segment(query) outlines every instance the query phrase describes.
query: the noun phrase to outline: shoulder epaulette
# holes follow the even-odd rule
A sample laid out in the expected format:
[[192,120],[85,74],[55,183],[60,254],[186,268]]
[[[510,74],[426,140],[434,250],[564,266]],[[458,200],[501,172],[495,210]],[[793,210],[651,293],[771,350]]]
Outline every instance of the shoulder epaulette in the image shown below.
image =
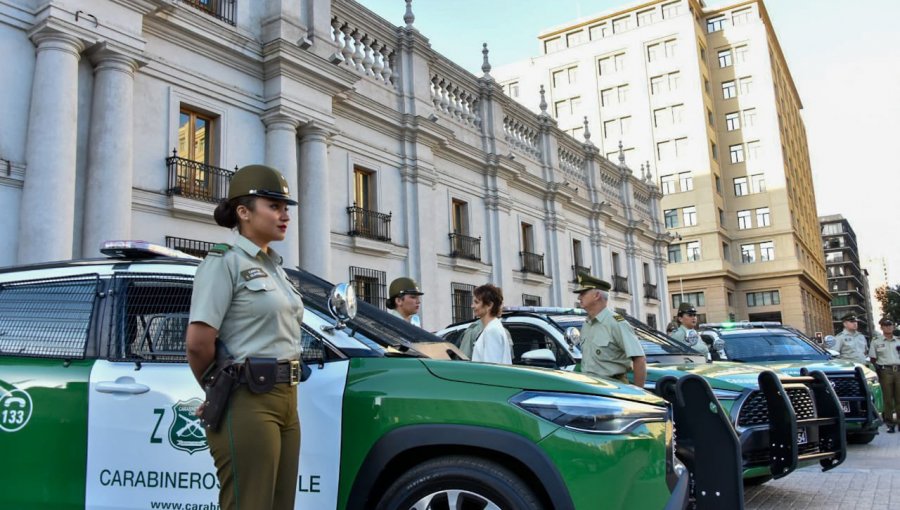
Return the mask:
[[224,243],[215,244],[209,251],[207,255],[222,257],[231,247],[231,245]]
[[614,313],[613,316],[615,319],[616,320],[622,322],[620,321],[625,321],[625,318],[622,316],[618,314]]

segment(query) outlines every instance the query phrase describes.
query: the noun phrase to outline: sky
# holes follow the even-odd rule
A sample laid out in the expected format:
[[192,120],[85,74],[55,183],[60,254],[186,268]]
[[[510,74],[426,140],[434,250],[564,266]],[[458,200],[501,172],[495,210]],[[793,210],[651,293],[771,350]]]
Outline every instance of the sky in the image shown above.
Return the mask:
[[[818,215],[842,214],[855,230],[861,257],[886,257],[891,285],[900,284],[900,243],[896,242],[900,212],[900,166],[888,149],[900,147],[900,32],[895,25],[900,18],[900,2],[893,0],[769,0],[765,3],[804,107],[801,113],[806,126]],[[635,3],[627,0],[413,0],[414,26],[429,40],[434,50],[480,76],[482,42],[488,43],[491,65],[496,67],[539,55],[538,32],[586,16]],[[392,23],[402,26],[405,7],[403,0],[357,0]],[[718,7],[736,3],[707,0],[707,6]]]

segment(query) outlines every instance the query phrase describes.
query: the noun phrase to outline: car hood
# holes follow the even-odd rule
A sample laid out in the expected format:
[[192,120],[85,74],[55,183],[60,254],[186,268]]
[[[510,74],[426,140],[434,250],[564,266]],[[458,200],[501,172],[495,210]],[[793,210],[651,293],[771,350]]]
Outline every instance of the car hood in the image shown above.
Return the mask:
[[741,391],[746,388],[757,389],[759,373],[768,370],[776,370],[772,368],[743,363],[718,362],[695,364],[691,363],[681,364],[648,364],[648,382],[652,382],[668,375],[679,377],[689,374],[695,374],[706,379],[712,388],[736,391]]
[[514,388],[524,390],[566,392],[607,396],[657,405],[661,405],[664,400],[638,387],[611,380],[595,378],[584,374],[540,368],[458,361],[422,360],[423,364],[433,375],[442,379],[459,382],[491,386]]

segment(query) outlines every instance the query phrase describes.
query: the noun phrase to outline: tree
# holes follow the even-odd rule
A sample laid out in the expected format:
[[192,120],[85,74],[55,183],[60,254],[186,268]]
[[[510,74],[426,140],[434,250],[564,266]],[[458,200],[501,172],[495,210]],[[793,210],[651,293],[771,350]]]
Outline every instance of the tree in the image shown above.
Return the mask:
[[[890,319],[896,324],[900,318],[900,284],[892,287],[884,285],[875,289],[875,296],[881,305],[885,317]],[[875,317],[876,322],[881,317]]]

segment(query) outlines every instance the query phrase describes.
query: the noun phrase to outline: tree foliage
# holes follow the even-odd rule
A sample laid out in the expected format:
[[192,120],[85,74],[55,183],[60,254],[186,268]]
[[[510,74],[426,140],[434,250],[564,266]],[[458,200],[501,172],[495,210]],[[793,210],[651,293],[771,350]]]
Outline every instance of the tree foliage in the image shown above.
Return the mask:
[[[884,285],[875,289],[875,296],[881,305],[885,317],[889,318],[896,324],[900,318],[900,284],[893,287]],[[882,317],[876,317],[875,320],[877,321]]]

